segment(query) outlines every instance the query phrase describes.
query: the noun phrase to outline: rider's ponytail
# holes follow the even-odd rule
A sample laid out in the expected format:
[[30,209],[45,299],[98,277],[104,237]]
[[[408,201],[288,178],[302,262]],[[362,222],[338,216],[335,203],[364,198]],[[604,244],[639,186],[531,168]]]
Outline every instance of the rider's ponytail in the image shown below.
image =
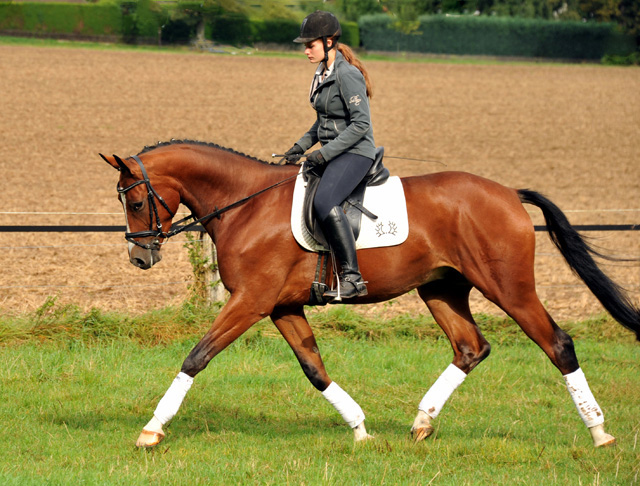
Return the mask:
[[370,99],[372,96],[372,88],[370,79],[367,71],[363,64],[350,47],[341,43],[337,43],[337,50],[341,52],[346,61],[360,70],[363,75],[365,82],[367,95]]

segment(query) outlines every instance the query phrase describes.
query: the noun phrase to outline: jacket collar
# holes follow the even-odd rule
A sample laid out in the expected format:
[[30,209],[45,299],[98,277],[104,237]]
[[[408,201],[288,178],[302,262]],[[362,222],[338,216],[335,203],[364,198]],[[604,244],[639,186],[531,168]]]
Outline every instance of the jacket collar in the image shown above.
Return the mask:
[[312,81],[310,89],[309,96],[312,105],[317,94],[323,87],[333,83],[336,77],[336,71],[341,63],[346,62],[343,55],[338,51],[336,49],[336,57],[330,69],[329,75],[320,84],[319,80],[324,68],[322,62],[317,68]]
[[[343,55],[342,56],[341,52],[336,49],[336,56],[334,62],[331,67],[329,75],[325,80],[324,83],[328,81],[333,81],[335,78],[337,69],[338,69],[340,64],[344,62],[346,62]],[[322,63],[319,68],[322,69]]]

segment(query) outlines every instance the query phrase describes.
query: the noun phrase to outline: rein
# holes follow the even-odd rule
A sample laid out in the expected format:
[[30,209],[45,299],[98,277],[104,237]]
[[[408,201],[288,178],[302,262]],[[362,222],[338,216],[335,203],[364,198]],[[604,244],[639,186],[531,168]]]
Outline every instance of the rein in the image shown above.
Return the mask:
[[[141,168],[143,179],[135,182],[126,188],[117,188],[122,198],[128,191],[141,184],[145,184],[148,192],[149,210],[149,230],[136,232],[125,232],[125,240],[147,250],[158,250],[161,245],[158,238],[168,239],[178,234],[188,230],[201,223],[214,218],[220,219],[220,215],[243,204],[265,192],[278,187],[313,169],[313,167],[307,168],[291,176],[232,203],[220,209],[216,207],[214,211],[200,218],[196,219],[193,213],[176,222],[171,230],[167,232],[162,231],[162,226],[159,216],[157,206],[155,200],[157,200],[173,218],[174,214],[169,208],[165,201],[152,186],[144,166],[142,162],[138,156],[131,156]],[[142,244],[136,240],[136,238],[155,237],[156,238],[152,243]],[[153,229],[153,218],[154,214],[156,222],[156,230]],[[182,224],[192,219],[191,223]],[[125,210],[126,216],[126,204],[124,204]]]

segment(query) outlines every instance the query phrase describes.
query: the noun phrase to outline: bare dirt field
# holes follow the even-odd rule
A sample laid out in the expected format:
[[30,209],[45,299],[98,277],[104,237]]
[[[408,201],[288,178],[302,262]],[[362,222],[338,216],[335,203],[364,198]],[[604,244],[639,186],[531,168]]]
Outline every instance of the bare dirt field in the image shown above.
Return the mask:
[[[313,122],[314,113],[306,100],[314,67],[302,56],[284,58],[194,53],[101,50],[0,45],[0,167],[3,175],[0,196],[0,225],[122,225],[124,220],[115,190],[117,173],[99,158],[98,152],[125,156],[139,152],[144,146],[173,138],[211,141],[266,160],[272,153],[286,151]],[[640,215],[640,69],[589,65],[481,64],[368,61],[375,88],[372,109],[376,141],[389,156],[431,160],[420,162],[389,158],[385,162],[393,174],[403,176],[446,170],[468,171],[516,188],[530,188],[544,193],[566,211],[573,224],[638,224]],[[75,303],[82,307],[140,311],[184,300],[192,273],[182,237],[165,245],[163,262],[148,271],[137,270],[128,261],[126,244],[121,233],[0,233],[0,313],[15,313],[37,309],[52,295],[60,303]],[[602,313],[600,305],[571,273],[544,233],[538,233],[536,275],[539,294],[556,320],[584,318]],[[590,233],[597,244],[616,256],[640,257],[640,231]],[[605,270],[640,300],[640,265],[605,264]],[[365,312],[427,312],[415,293],[391,303],[363,308]],[[498,309],[474,294],[472,311],[500,314]],[[539,211],[530,209],[534,224],[544,224]]]

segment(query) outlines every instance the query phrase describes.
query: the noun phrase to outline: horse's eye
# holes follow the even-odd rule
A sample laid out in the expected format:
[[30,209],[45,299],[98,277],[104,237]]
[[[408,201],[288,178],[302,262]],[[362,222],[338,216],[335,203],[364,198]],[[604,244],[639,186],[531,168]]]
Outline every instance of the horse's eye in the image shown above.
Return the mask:
[[136,211],[140,211],[143,207],[143,202],[135,202],[131,204],[133,210]]

